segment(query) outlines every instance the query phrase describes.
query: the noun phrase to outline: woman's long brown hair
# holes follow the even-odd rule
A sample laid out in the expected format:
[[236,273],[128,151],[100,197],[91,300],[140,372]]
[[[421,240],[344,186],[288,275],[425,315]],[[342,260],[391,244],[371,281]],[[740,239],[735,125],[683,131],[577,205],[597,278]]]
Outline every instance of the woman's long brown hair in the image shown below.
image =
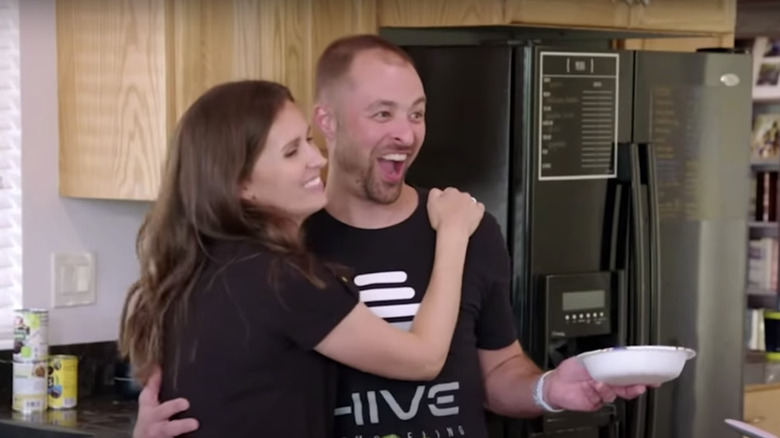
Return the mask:
[[140,277],[130,288],[123,308],[119,340],[120,354],[129,358],[136,376],[143,384],[162,359],[165,321],[170,317],[179,322],[184,315],[188,298],[207,259],[206,245],[213,240],[249,240],[260,243],[289,263],[316,285],[323,285],[313,273],[314,260],[305,249],[299,227],[283,217],[243,202],[239,196],[240,183],[248,178],[265,144],[271,125],[284,104],[294,100],[288,89],[280,84],[264,81],[242,81],[216,85],[193,103],[180,120],[168,152],[160,192],[138,233],[137,252],[140,263]]

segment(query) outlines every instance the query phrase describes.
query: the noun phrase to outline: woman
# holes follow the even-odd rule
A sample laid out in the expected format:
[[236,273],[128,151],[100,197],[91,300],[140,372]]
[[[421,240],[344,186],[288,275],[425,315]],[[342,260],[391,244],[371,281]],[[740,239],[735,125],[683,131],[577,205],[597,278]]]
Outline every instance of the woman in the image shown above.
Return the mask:
[[430,283],[409,333],[385,323],[360,302],[356,291],[339,268],[322,266],[304,247],[300,224],[326,204],[320,172],[326,161],[312,143],[307,123],[285,86],[265,81],[244,81],[217,85],[198,99],[183,116],[170,149],[161,191],[138,236],[141,277],[128,294],[120,342],[122,353],[128,355],[141,381],[145,383],[155,365],[163,363],[162,398],[185,397],[191,402],[188,415],[199,419],[198,436],[267,436],[328,437],[335,400],[335,361],[371,373],[398,379],[431,379],[440,372],[446,358],[459,307],[462,274],[468,240],[482,218],[484,207],[456,189],[432,190],[428,203],[429,218],[437,233],[436,259]]

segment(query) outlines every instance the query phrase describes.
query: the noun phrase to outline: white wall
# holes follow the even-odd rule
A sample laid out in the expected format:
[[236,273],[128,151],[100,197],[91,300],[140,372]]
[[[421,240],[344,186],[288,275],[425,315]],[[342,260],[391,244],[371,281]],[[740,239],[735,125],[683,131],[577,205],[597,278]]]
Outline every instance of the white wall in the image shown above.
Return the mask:
[[91,251],[95,253],[97,301],[96,305],[50,310],[50,344],[55,345],[113,340],[117,337],[119,315],[126,291],[139,270],[134,250],[135,236],[149,204],[137,202],[96,201],[61,198],[58,194],[58,146],[57,63],[54,0],[20,0],[20,42],[22,125],[22,170],[23,272],[23,306],[50,308],[51,280],[50,256],[52,252],[72,252]]
[[22,283],[21,260],[22,255],[21,206],[21,135],[19,49],[19,0],[0,0],[0,349],[10,349],[12,345],[13,331],[13,310],[21,306],[22,296]]

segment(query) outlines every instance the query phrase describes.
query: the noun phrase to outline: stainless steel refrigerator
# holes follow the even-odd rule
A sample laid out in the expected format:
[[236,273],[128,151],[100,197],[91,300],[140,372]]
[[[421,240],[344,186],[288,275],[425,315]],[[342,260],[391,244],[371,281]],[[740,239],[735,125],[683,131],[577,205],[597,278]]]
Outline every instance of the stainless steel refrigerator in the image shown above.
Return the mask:
[[751,117],[751,61],[748,55],[732,53],[675,53],[620,51],[587,51],[509,42],[478,46],[406,46],[422,78],[427,97],[427,137],[407,180],[418,186],[456,186],[477,196],[500,222],[514,263],[512,300],[520,342],[540,367],[550,369],[566,358],[591,349],[621,345],[679,345],[697,350],[698,356],[687,363],[680,378],[629,403],[619,401],[595,413],[561,413],[523,422],[490,415],[491,437],[525,437],[728,438],[736,435],[723,424],[723,418],[742,418],[742,382],[749,175],[749,145]]

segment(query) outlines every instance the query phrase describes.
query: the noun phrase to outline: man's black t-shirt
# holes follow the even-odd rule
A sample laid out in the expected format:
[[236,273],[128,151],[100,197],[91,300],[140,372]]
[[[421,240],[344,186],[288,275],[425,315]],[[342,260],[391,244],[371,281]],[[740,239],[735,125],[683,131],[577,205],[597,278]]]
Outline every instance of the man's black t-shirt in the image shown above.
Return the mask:
[[[394,434],[403,437],[487,437],[484,410],[484,391],[477,351],[505,348],[516,340],[509,299],[510,270],[508,253],[499,226],[492,216],[487,214],[471,238],[467,255],[460,311],[448,359],[440,375],[432,381],[415,382],[392,380],[372,375],[344,366],[339,366],[337,406],[335,410],[336,438],[371,438]],[[415,315],[428,284],[433,265],[436,235],[429,222],[427,211],[427,190],[418,190],[419,198],[418,207],[408,219],[388,228],[368,230],[355,228],[339,222],[323,211],[311,217],[307,225],[310,245],[323,258],[354,269],[354,282],[360,291],[360,298],[374,313],[400,328],[408,329]]]
[[318,289],[292,268],[277,260],[261,246],[247,243],[225,242],[209,246],[210,259],[188,301],[184,330],[172,331],[173,318],[167,321],[161,401],[183,396],[190,401],[190,409],[175,418],[196,418],[201,426],[188,437],[280,437],[323,438],[332,432],[336,374],[335,363],[311,350],[358,304],[357,292],[351,285],[341,282],[323,268],[317,273],[327,284],[324,289]]

